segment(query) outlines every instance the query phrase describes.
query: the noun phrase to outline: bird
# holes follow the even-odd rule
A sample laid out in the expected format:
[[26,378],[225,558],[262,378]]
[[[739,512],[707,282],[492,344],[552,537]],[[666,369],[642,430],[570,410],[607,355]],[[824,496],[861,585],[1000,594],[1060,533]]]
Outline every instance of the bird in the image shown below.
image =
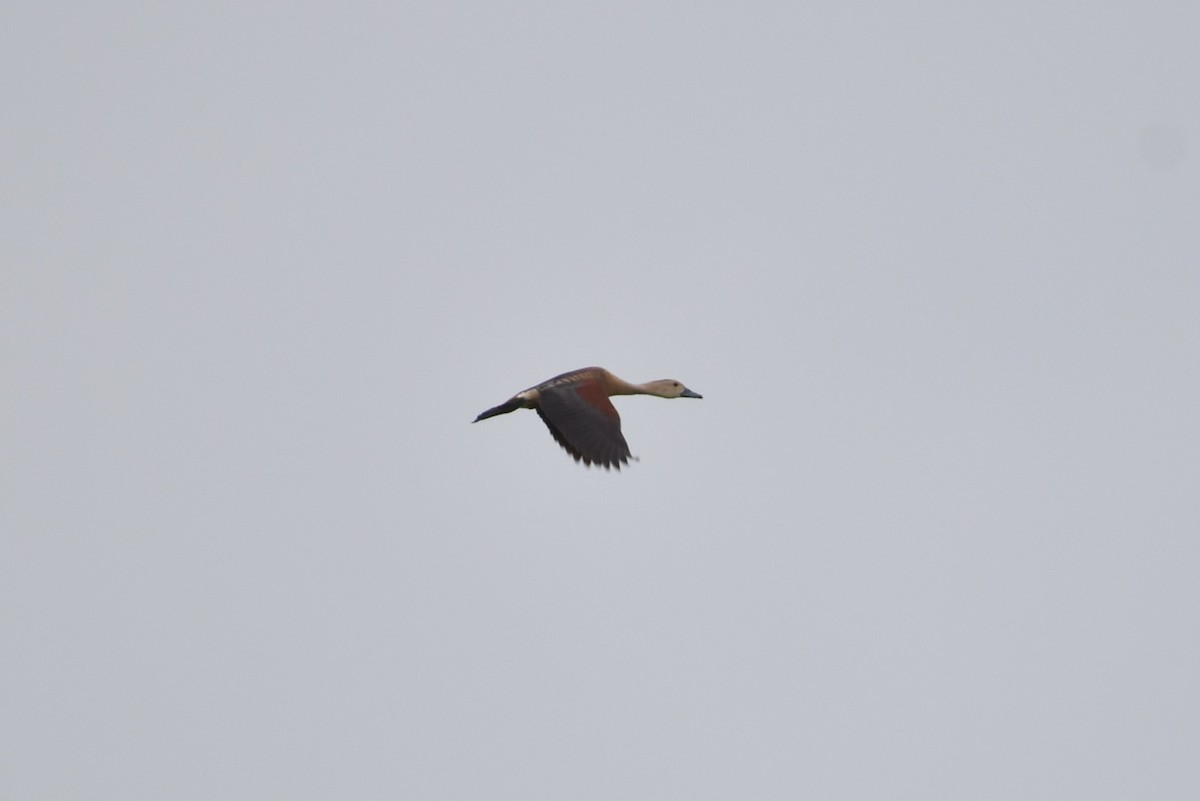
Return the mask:
[[622,465],[628,465],[631,453],[621,431],[619,414],[608,397],[618,395],[651,395],[664,398],[703,398],[677,380],[663,379],[640,384],[630,384],[601,367],[588,367],[561,374],[516,394],[506,401],[479,414],[473,423],[524,408],[534,408],[554,438],[577,462],[620,470]]

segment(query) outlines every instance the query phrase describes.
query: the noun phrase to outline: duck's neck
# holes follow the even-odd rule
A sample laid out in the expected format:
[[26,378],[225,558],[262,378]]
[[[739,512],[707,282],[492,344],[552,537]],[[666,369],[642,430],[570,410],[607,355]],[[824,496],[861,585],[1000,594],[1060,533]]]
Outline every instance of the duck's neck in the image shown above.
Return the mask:
[[642,385],[629,383],[605,370],[603,374],[608,396],[623,395],[627,395],[648,394],[646,388]]

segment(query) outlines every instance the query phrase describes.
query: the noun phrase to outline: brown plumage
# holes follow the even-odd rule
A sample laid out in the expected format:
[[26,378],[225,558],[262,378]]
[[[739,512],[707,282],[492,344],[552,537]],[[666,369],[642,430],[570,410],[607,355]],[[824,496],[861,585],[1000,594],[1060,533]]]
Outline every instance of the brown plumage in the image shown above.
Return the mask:
[[652,395],[665,398],[702,398],[678,381],[666,379],[631,385],[601,367],[590,367],[562,374],[515,395],[504,403],[482,412],[473,422],[525,408],[535,409],[556,441],[578,462],[618,469],[632,457],[621,431],[619,414],[608,398],[614,395]]

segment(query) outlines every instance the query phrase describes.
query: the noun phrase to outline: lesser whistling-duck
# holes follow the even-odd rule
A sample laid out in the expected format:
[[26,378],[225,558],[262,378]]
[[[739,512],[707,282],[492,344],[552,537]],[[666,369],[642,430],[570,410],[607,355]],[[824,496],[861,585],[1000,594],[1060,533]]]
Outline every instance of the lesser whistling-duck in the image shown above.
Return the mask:
[[619,469],[632,456],[621,431],[619,414],[608,398],[615,395],[650,395],[666,398],[703,398],[676,380],[666,379],[631,385],[601,367],[588,367],[559,375],[515,395],[504,403],[480,413],[474,422],[525,408],[535,409],[557,442],[578,462]]

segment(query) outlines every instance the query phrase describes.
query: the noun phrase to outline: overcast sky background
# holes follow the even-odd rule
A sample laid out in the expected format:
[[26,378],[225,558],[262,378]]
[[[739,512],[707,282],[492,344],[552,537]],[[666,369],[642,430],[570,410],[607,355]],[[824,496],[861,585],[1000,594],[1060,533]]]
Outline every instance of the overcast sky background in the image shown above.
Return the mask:
[[[1193,3],[287,3],[39,3],[14,1],[0,9],[0,617],[0,786],[13,799],[1158,799],[1200,798],[1200,12]],[[554,374],[596,363],[631,381],[676,377],[705,400],[617,399],[637,462],[618,474],[576,466],[529,411],[470,425],[476,413]]]

